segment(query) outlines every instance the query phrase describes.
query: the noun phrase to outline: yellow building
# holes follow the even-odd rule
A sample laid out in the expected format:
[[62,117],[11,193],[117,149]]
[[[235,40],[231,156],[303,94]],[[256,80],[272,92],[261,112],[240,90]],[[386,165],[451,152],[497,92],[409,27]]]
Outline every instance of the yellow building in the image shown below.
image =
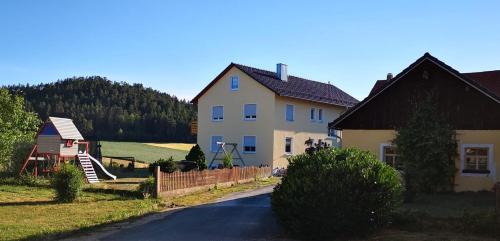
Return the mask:
[[[292,155],[303,153],[306,147],[304,143],[310,138],[316,142],[320,140],[332,143],[332,138],[328,134],[328,121],[336,118],[344,111],[358,102],[357,100],[333,85],[304,79],[288,75],[287,66],[283,64],[278,64],[276,72],[268,71],[231,63],[191,101],[198,107],[198,119],[197,142],[205,153],[207,161],[211,162],[218,148],[217,142],[236,143],[238,151],[241,155],[246,165],[268,165],[274,167],[286,167],[288,163],[286,158]],[[234,160],[234,164],[241,165],[238,160]],[[226,146],[227,151],[231,151],[231,147]]]
[[431,55],[427,53],[393,78],[389,74],[387,79],[377,81],[369,96],[328,125],[331,129],[342,130],[342,147],[355,147],[370,151],[382,160],[392,165],[397,163],[397,148],[390,143],[395,137],[395,128],[404,124],[411,114],[412,106],[422,100],[427,92],[432,91],[439,100],[436,107],[456,130],[459,156],[456,158],[455,191],[470,191],[491,190],[495,182],[500,181],[500,71],[492,71],[469,73],[460,73]]

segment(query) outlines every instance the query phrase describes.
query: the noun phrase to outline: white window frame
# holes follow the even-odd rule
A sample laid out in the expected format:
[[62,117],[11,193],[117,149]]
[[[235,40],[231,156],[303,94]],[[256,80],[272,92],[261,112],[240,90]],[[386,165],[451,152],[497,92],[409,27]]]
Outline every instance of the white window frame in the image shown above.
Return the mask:
[[[257,149],[257,136],[253,135],[244,135],[242,138],[242,152],[245,154],[255,154]],[[255,151],[245,151],[245,137],[254,137],[255,139]]]
[[[236,91],[240,90],[240,80],[239,76],[235,75],[231,76],[230,77],[230,90],[232,91]],[[234,77],[237,81],[237,88],[233,88],[233,79]]]
[[[214,122],[220,122],[224,121],[225,116],[224,111],[224,105],[213,105],[211,109],[211,120]],[[214,119],[214,108],[217,107],[222,107],[222,119]]]
[[[295,114],[296,110],[295,109],[295,105],[291,104],[286,104],[285,107],[285,121],[288,122],[294,122],[295,120]],[[292,106],[292,120],[288,120],[287,118],[287,114],[288,106]]]
[[[318,116],[317,120],[319,123],[323,123],[324,116],[324,112],[322,108],[318,108],[317,110],[318,114]],[[320,114],[321,112],[321,116]]]
[[[465,143],[460,145],[460,160],[461,158],[460,175],[463,176],[476,176],[489,177],[496,180],[496,176],[495,171],[496,169],[494,157],[494,145],[492,144],[477,144]],[[467,148],[488,148],[488,169],[491,173],[463,173],[463,171],[465,167],[465,149]]]
[[224,142],[224,136],[222,135],[214,135],[210,136],[210,149],[211,153],[216,153],[218,149],[218,144],[217,146],[217,150],[214,151],[212,148],[214,143],[213,142],[213,137],[222,137],[222,140],[220,141]]
[[383,143],[381,144],[380,145],[380,150],[379,157],[380,161],[386,164],[388,164],[385,161],[384,148],[387,147],[396,147],[396,146],[389,143]]
[[311,107],[309,111],[309,118],[311,122],[316,122],[316,109],[315,107]]
[[[293,137],[285,137],[285,149],[284,151],[285,155],[292,155],[293,153]],[[286,152],[287,139],[290,139],[290,152]]]
[[[243,120],[248,121],[255,121],[257,118],[258,107],[256,103],[245,103],[243,106]],[[257,117],[253,118],[246,118],[245,107],[247,105],[255,105],[255,116]]]

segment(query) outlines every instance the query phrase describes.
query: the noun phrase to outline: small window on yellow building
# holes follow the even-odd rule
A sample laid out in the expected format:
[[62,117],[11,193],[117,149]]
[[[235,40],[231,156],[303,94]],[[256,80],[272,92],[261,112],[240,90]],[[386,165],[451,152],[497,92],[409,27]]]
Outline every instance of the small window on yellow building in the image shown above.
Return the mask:
[[473,144],[469,145],[466,144],[462,146],[462,173],[470,173],[487,174],[491,173],[490,166],[492,160],[491,145],[486,144],[482,145],[478,144],[474,145]]

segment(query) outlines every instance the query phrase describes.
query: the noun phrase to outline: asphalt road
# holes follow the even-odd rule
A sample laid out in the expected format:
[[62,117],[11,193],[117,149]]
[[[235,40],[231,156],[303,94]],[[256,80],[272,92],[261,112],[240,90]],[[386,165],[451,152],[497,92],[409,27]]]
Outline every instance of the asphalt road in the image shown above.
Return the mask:
[[198,241],[205,240],[214,241],[265,240],[286,240],[272,213],[270,206],[270,193],[273,187],[268,187],[249,192],[237,194],[224,199],[217,203],[188,208],[165,216],[159,219],[130,228],[117,231],[105,236],[98,238],[98,240],[105,241],[168,241],[172,240],[179,241]]

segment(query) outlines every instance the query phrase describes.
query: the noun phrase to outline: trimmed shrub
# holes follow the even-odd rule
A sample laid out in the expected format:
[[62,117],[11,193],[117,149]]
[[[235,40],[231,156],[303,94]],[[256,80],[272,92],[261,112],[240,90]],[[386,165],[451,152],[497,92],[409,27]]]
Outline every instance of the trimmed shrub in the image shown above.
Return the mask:
[[223,163],[222,163],[224,168],[232,168],[233,166],[233,159],[231,154],[227,154],[223,159]]
[[186,160],[187,161],[196,163],[198,170],[203,170],[207,168],[206,160],[205,159],[205,155],[197,143],[196,145],[192,147],[188,154],[188,155],[185,156]]
[[81,194],[84,182],[84,175],[81,169],[74,165],[70,164],[63,164],[58,172],[56,172],[52,180],[52,184],[56,191],[56,199],[61,202],[72,202],[78,198]]
[[144,198],[148,198],[153,194],[155,186],[155,180],[153,176],[149,176],[148,178],[139,184],[138,190],[142,195]]
[[276,186],[272,195],[272,207],[279,220],[288,231],[304,238],[322,240],[348,236],[366,235],[387,224],[393,212],[401,202],[401,195],[403,190],[398,173],[395,169],[381,162],[374,156],[368,152],[355,149],[342,149],[330,148],[309,154],[298,155],[289,159],[290,164],[287,173],[280,184]]
[[154,174],[154,172],[157,166],[160,166],[160,170],[163,172],[171,173],[176,171],[178,169],[177,164],[173,159],[173,157],[169,157],[168,159],[160,159],[155,162],[150,164],[149,167],[149,169],[150,173]]

